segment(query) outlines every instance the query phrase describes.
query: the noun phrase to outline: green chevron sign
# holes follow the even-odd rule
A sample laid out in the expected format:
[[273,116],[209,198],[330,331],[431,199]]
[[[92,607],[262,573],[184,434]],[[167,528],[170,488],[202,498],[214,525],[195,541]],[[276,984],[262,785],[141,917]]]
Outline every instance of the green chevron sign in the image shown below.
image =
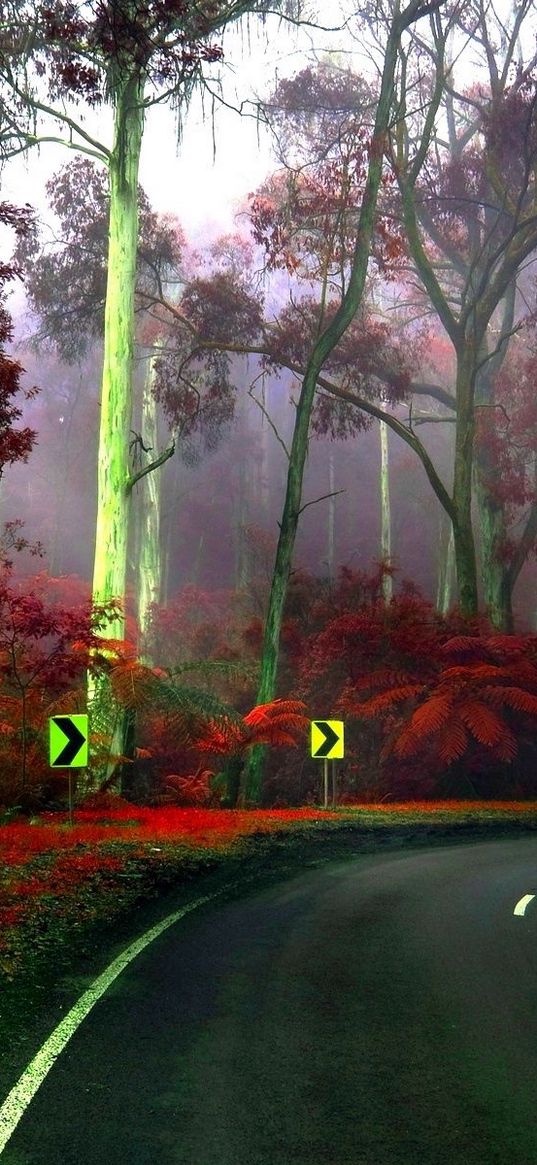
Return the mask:
[[311,721],[311,757],[326,759],[339,759],[344,757],[344,722],[331,720],[327,721]]
[[56,768],[85,767],[88,763],[88,714],[81,715],[60,715],[49,718],[49,739],[50,747],[49,752],[50,766]]

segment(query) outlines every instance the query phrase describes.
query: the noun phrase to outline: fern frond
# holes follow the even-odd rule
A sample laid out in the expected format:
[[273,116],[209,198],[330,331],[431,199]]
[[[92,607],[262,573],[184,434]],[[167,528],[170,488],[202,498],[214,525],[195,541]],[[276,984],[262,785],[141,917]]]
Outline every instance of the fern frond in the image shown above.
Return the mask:
[[452,637],[441,646],[440,650],[443,655],[462,655],[468,658],[481,659],[484,653],[484,646],[483,639],[478,636],[472,636],[458,635]]
[[356,715],[374,716],[383,714],[397,704],[403,701],[421,694],[426,690],[425,685],[421,684],[408,684],[408,685],[383,692],[376,696],[372,697],[361,704],[356,704]]
[[496,748],[496,753],[499,759],[509,763],[517,756],[518,750],[517,740],[512,732],[506,727],[504,735]]
[[399,672],[386,668],[380,668],[372,673],[366,673],[353,680],[349,687],[357,692],[364,689],[374,689],[379,691],[390,688],[397,688],[405,686],[414,682],[415,677],[405,672]]
[[447,766],[459,759],[464,755],[469,743],[469,739],[468,734],[463,724],[458,720],[451,720],[443,727],[436,743],[439,759]]
[[296,700],[286,700],[282,698],[277,698],[264,704],[256,705],[254,709],[244,717],[245,723],[253,723],[265,716],[269,719],[279,718],[282,715],[289,714],[298,715],[301,709],[304,710],[306,706],[302,701]]
[[438,731],[442,728],[449,716],[454,700],[453,695],[435,692],[421,705],[414,712],[409,725],[414,733],[426,736]]
[[44,724],[46,724],[49,718],[57,715],[68,714],[85,714],[87,711],[87,701],[85,688],[79,687],[67,691],[50,702],[42,709],[41,714]]
[[292,747],[297,747],[297,741],[295,737],[275,726],[271,726],[268,730],[257,732],[247,742],[247,746],[250,747],[259,744],[263,744],[271,746]]
[[509,731],[502,719],[488,706],[480,700],[474,701],[465,701],[458,709],[461,720],[470,730],[475,739],[488,748],[493,748],[502,742],[507,736]]
[[467,685],[471,683],[481,682],[488,679],[492,680],[513,679],[513,668],[480,662],[466,665],[454,665],[442,669],[440,680],[443,686],[452,685],[457,683]]
[[532,715],[537,716],[537,696],[518,687],[505,685],[506,686],[487,686],[482,689],[481,695],[486,698],[488,703],[495,707],[501,707],[505,706],[509,707],[515,711]]

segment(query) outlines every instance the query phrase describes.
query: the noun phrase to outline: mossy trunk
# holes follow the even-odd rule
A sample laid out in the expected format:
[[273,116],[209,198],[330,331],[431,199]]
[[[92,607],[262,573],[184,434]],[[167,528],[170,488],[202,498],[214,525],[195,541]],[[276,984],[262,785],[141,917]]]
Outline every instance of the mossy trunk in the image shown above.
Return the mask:
[[475,354],[472,346],[468,341],[457,354],[457,378],[456,393],[457,405],[453,497],[456,514],[453,526],[459,605],[462,615],[467,618],[475,617],[478,611],[478,597],[476,555],[471,513],[472,495],[473,457],[475,430],[474,396],[475,388]]
[[454,561],[454,543],[453,526],[451,522],[447,523],[445,514],[442,510],[439,540],[439,565],[436,606],[439,613],[445,616],[449,611],[453,603]]
[[[138,233],[137,185],[144,116],[140,103],[143,93],[143,84],[135,74],[119,83],[115,103],[114,143],[109,162],[110,208],[107,283],[105,310],[104,350],[98,461],[98,493],[93,585],[93,602],[98,603],[114,599],[125,600],[130,494],[127,489],[129,440],[132,412],[132,372],[135,323],[134,302]],[[94,787],[110,780],[115,768],[114,756],[122,755],[126,728],[125,717],[111,697],[109,681],[106,675],[95,678],[88,673],[87,691],[90,734],[96,732],[111,737],[110,755],[107,764],[92,769],[90,785]],[[104,638],[124,639],[125,618],[121,615],[109,621],[104,631]]]
[[479,508],[481,543],[483,593],[487,614],[492,626],[499,631],[512,634],[514,628],[511,576],[508,563],[504,561],[501,553],[507,534],[503,504],[496,499],[490,474],[485,463],[489,459],[483,450],[478,459],[476,478],[476,492]]

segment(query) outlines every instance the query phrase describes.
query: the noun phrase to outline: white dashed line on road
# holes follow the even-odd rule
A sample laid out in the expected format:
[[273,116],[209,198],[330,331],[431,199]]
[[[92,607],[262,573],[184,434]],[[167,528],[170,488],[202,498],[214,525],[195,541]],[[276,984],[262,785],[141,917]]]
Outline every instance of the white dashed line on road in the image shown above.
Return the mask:
[[514,909],[513,913],[516,915],[524,915],[526,908],[530,902],[535,898],[535,894],[531,893],[523,896],[517,903]]

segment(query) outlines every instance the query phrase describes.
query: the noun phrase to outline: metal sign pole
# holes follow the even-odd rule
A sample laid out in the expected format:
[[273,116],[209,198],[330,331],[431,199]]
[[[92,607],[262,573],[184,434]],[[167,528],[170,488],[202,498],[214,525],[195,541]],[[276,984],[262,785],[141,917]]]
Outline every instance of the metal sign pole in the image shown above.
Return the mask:
[[332,795],[333,807],[336,807],[336,765],[334,759],[332,762]]
[[328,806],[328,761],[325,757],[324,762],[324,808],[326,809]]
[[71,827],[73,824],[72,809],[73,811],[72,792],[72,773],[70,768],[68,771],[69,793],[69,823]]

